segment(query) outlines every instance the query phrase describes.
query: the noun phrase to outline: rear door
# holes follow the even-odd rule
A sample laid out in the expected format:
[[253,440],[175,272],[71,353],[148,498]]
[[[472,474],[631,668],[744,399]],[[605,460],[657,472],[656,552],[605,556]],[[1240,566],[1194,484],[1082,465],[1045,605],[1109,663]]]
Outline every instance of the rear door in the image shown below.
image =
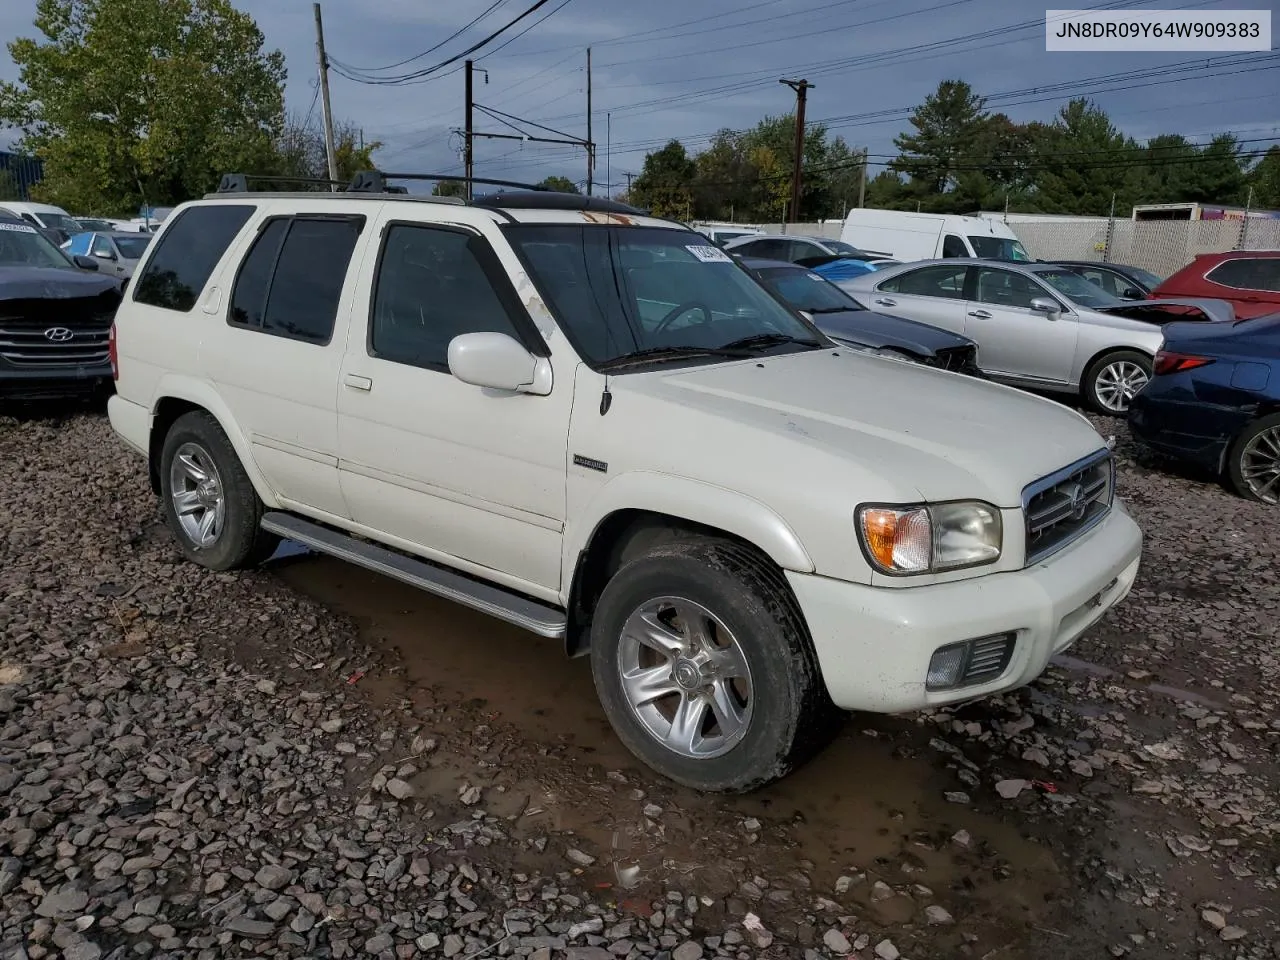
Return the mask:
[[[993,266],[976,267],[972,297],[967,305],[965,333],[979,344],[979,361],[983,370],[999,376],[1058,384],[1068,382],[1071,376],[1078,333],[1078,320],[1062,301],[1043,285],[1022,273]],[[1035,297],[1055,300],[1062,309],[1054,315],[1033,311],[1029,306]]]
[[970,267],[965,264],[941,264],[921,267],[898,274],[877,285],[868,299],[867,306],[877,312],[928,323],[956,333],[965,333],[966,306],[964,295],[966,277]]

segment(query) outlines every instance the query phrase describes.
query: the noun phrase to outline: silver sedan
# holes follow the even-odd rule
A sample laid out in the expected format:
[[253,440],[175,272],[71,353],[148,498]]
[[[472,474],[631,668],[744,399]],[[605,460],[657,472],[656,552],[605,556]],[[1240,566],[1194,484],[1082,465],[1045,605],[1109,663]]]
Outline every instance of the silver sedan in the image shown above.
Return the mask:
[[1080,394],[1088,405],[1099,412],[1121,415],[1151,376],[1153,359],[1162,341],[1161,325],[1172,320],[1233,320],[1231,306],[1222,300],[1121,301],[1066,268],[1044,263],[1008,263],[959,257],[891,266],[838,283],[873,310],[920,321],[961,334],[978,343],[980,367],[992,378],[1023,387]]

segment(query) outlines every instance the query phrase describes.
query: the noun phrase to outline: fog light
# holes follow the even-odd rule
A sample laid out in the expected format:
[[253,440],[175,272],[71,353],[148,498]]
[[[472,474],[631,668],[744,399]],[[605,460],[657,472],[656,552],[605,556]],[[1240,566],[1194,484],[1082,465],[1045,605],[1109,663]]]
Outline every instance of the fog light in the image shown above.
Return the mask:
[[938,648],[931,657],[926,680],[926,690],[946,689],[958,685],[968,653],[969,641],[965,641]]

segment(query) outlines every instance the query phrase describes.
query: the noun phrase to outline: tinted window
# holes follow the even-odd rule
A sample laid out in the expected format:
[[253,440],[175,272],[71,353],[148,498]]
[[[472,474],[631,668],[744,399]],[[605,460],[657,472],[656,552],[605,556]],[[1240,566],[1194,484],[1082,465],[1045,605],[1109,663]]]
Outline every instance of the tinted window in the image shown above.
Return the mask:
[[315,343],[327,343],[331,337],[348,266],[364,218],[304,218],[271,220],[255,242],[239,274],[233,294],[230,323]]
[[221,257],[256,208],[250,205],[219,204],[187,208],[165,232],[134,288],[134,301],[181,312],[191,310]]
[[752,241],[735,247],[734,252],[742,255],[767,259],[776,259],[785,260],[789,259],[788,255],[789,245],[788,241],[777,239],[763,239],[765,240]]
[[1207,275],[1207,279],[1224,286],[1240,289],[1268,291],[1280,291],[1280,258],[1271,259],[1261,258],[1239,258],[1225,261],[1210,271]]
[[815,313],[825,313],[861,309],[842,290],[816,273],[801,269],[776,268],[759,271],[759,275],[766,285],[777,293],[786,302],[797,309]]
[[420,226],[394,225],[387,231],[376,278],[370,340],[372,354],[391,361],[448,370],[448,345],[455,336],[474,332],[499,332],[520,339],[512,319],[479,259],[485,241],[469,233]]
[[957,257],[966,257],[970,255],[962,239],[954,235],[947,235],[944,240],[943,249],[942,254],[944,258]]
[[141,258],[151,239],[150,235],[140,234],[135,237],[115,237],[114,241],[122,256],[132,260],[137,260]]
[[883,291],[914,295],[961,299],[963,295],[965,276],[968,268],[964,266],[944,266],[927,267],[901,274],[880,285],[878,289]]
[[979,302],[1005,307],[1030,309],[1032,299],[1048,296],[1048,292],[1032,279],[1020,274],[1008,271],[989,268],[979,268],[975,300]]
[[996,259],[1027,262],[1032,259],[1019,241],[995,237],[970,235],[968,239],[978,257],[986,259]]

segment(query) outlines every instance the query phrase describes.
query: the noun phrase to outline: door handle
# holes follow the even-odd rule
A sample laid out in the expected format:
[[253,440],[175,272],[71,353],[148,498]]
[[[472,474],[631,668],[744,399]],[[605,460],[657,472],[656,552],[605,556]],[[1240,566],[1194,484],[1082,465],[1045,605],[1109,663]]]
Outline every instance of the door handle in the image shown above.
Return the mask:
[[873,301],[878,305],[889,306],[896,306],[896,301],[889,298],[878,298]]
[[370,391],[372,386],[371,378],[348,373],[344,377],[344,384],[350,388],[363,391]]
[[971,311],[967,314],[969,316],[981,319],[987,319],[992,316],[988,311],[982,310],[977,310],[975,311]]

